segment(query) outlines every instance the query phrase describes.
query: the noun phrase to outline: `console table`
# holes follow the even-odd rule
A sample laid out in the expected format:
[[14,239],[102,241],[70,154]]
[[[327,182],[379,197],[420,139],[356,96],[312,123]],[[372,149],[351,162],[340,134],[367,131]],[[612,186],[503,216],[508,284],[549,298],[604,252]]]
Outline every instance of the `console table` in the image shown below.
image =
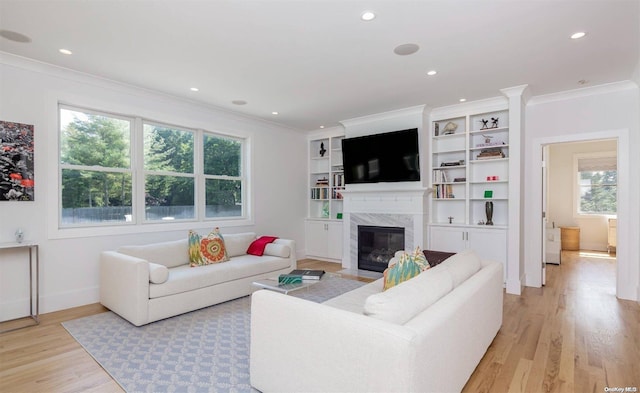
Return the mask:
[[[29,273],[29,286],[30,308],[30,313],[29,317],[33,320],[33,323],[27,325],[0,331],[2,333],[40,324],[39,323],[39,245],[31,242],[19,243],[11,242],[13,243],[0,243],[0,252],[7,250],[16,249],[28,251]],[[17,319],[6,321],[1,321],[0,323],[4,323],[16,320],[22,318],[15,318]],[[35,297],[34,294],[34,285],[35,287]],[[34,272],[34,264],[35,266],[35,275]]]

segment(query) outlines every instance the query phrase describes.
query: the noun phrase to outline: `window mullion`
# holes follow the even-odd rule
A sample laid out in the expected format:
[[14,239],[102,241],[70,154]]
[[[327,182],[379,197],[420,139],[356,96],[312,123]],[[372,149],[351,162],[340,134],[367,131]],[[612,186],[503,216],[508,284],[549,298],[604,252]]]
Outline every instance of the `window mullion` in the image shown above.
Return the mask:
[[199,129],[195,131],[194,146],[194,161],[195,189],[194,191],[196,220],[201,221],[204,219],[206,210],[205,201],[205,191],[204,168],[204,152],[203,154],[204,146],[204,135],[203,130]]
[[134,191],[133,215],[135,218],[135,223],[144,223],[145,214],[145,174],[143,169],[144,167],[144,146],[143,121],[141,118],[137,117],[134,122],[134,129],[132,135],[132,160],[134,175]]

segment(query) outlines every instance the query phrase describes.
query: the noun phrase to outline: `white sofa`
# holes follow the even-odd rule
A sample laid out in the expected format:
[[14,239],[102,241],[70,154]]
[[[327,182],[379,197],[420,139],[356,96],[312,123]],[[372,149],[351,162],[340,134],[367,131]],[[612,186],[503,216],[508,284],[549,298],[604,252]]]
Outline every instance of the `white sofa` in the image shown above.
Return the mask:
[[106,251],[101,253],[100,266],[100,303],[133,324],[138,326],[233,299],[248,295],[253,291],[251,284],[254,280],[286,274],[297,267],[294,240],[278,239],[267,245],[263,256],[247,255],[246,252],[252,241],[256,239],[256,233],[224,234],[225,244],[230,260],[226,262],[196,267],[189,267],[187,236],[182,240],[135,246],[124,246],[115,251]]
[[482,261],[472,252],[462,252],[413,278],[383,292],[381,279],[320,304],[266,290],[257,291],[252,296],[250,375],[251,385],[263,392],[460,392],[502,325],[503,291],[502,263]]

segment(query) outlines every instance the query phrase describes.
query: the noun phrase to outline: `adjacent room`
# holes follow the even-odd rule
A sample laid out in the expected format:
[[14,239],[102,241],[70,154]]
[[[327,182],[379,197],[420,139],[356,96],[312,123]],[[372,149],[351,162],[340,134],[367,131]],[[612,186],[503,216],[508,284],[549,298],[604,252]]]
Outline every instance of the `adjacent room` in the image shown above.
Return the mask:
[[410,1],[144,0],[0,0],[0,391],[386,392],[637,391],[640,387],[640,157],[640,2],[636,0]]

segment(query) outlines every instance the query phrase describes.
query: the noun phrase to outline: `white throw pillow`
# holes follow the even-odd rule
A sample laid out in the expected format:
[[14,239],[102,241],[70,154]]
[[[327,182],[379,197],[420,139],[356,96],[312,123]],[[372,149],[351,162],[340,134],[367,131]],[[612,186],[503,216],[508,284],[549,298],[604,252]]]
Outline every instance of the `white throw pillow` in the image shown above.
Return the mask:
[[277,256],[275,257],[289,258],[290,254],[290,247],[282,244],[268,243],[270,244],[267,244],[264,250],[264,255]]
[[451,291],[453,287],[453,282],[450,273],[444,269],[440,269],[436,271],[429,269],[412,278],[384,291],[370,296],[366,299],[364,307],[364,314],[371,317],[398,324],[403,324],[407,322]]
[[156,284],[161,284],[167,281],[169,276],[169,270],[166,266],[154,263],[149,263],[149,282]]

